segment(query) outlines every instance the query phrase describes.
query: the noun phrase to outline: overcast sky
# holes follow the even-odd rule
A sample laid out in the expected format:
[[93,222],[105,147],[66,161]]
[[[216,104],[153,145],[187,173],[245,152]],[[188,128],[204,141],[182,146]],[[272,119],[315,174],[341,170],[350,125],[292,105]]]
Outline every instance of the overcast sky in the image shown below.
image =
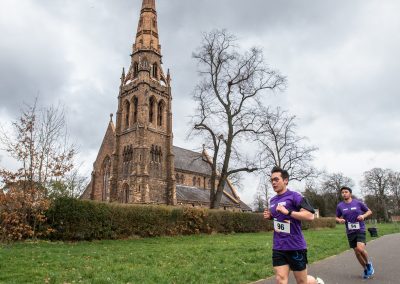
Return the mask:
[[[246,0],[157,0],[159,34],[162,48],[164,71],[170,69],[172,80],[174,127],[174,145],[196,150],[199,146],[195,141],[186,141],[189,117],[194,106],[192,92],[197,82],[196,63],[190,56],[200,43],[202,33],[217,28],[225,28],[237,36],[242,48],[261,47],[270,66],[277,69],[288,78],[288,89],[281,94],[269,94],[267,103],[279,104],[298,117],[299,134],[308,137],[311,144],[319,148],[315,158],[315,166],[330,173],[341,172],[355,181],[355,191],[359,190],[363,172],[375,167],[390,168],[400,172],[400,91],[400,16],[400,1],[394,0]],[[107,127],[110,113],[116,113],[118,89],[122,67],[129,68],[131,47],[135,37],[142,0],[0,0],[0,122],[4,125],[17,117],[22,103],[32,103],[37,96],[41,105],[64,103],[67,108],[68,122],[71,138],[79,147],[83,173],[89,175]],[[245,202],[252,203],[257,184],[250,181],[251,176],[243,184],[240,194]],[[6,167],[11,161],[3,154],[0,164]]]

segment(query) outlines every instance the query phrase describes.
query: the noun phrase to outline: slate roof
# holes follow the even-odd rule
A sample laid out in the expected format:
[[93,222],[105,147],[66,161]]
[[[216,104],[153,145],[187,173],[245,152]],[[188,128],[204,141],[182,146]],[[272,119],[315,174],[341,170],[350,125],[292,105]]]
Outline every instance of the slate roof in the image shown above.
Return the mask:
[[[180,185],[176,185],[176,194],[178,202],[181,201],[190,202],[194,202],[209,203],[210,197],[210,191],[206,189],[197,188],[197,187],[188,186]],[[230,205],[239,205],[230,199],[224,195],[222,195],[221,202],[221,204]]]
[[174,162],[175,164],[175,168],[178,169],[198,173],[209,176],[210,174],[210,166],[204,161],[202,157],[202,153],[192,151],[175,146],[173,146],[173,152],[175,156]]

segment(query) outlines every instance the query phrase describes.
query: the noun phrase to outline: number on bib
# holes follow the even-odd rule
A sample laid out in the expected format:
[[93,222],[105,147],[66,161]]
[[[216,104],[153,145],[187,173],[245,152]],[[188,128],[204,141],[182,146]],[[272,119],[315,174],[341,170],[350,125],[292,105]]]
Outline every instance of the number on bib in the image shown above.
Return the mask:
[[354,223],[350,223],[349,221],[348,225],[348,229],[351,230],[356,230],[360,229],[360,225],[359,222]]
[[274,220],[274,227],[275,231],[281,232],[285,233],[290,234],[290,223],[281,222]]

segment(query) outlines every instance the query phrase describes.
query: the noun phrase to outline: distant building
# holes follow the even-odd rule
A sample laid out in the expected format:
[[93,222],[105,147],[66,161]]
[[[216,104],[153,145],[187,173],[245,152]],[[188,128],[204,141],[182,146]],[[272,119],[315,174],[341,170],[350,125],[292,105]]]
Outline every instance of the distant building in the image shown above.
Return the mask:
[[[118,98],[118,106],[115,126],[112,119],[112,115],[96,160],[93,165],[91,181],[82,197],[87,199],[128,203],[181,205],[209,207],[210,181],[210,167],[206,161],[208,157],[205,152],[199,153],[173,146],[172,119],[172,96],[170,84],[171,79],[169,71],[165,74],[162,68],[161,46],[159,42],[157,16],[155,5],[155,0],[143,0],[135,42],[132,47],[131,62],[128,72],[122,72]],[[251,208],[241,201],[233,185],[228,181],[225,187],[221,202],[221,207],[230,210],[251,211]]]

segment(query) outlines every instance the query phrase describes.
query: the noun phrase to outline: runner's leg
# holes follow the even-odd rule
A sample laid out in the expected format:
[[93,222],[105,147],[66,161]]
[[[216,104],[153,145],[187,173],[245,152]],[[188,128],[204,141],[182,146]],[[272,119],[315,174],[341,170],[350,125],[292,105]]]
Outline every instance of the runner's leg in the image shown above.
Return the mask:
[[280,266],[274,266],[274,270],[275,274],[276,284],[286,284],[288,283],[289,271],[290,273],[289,265],[284,265]]

